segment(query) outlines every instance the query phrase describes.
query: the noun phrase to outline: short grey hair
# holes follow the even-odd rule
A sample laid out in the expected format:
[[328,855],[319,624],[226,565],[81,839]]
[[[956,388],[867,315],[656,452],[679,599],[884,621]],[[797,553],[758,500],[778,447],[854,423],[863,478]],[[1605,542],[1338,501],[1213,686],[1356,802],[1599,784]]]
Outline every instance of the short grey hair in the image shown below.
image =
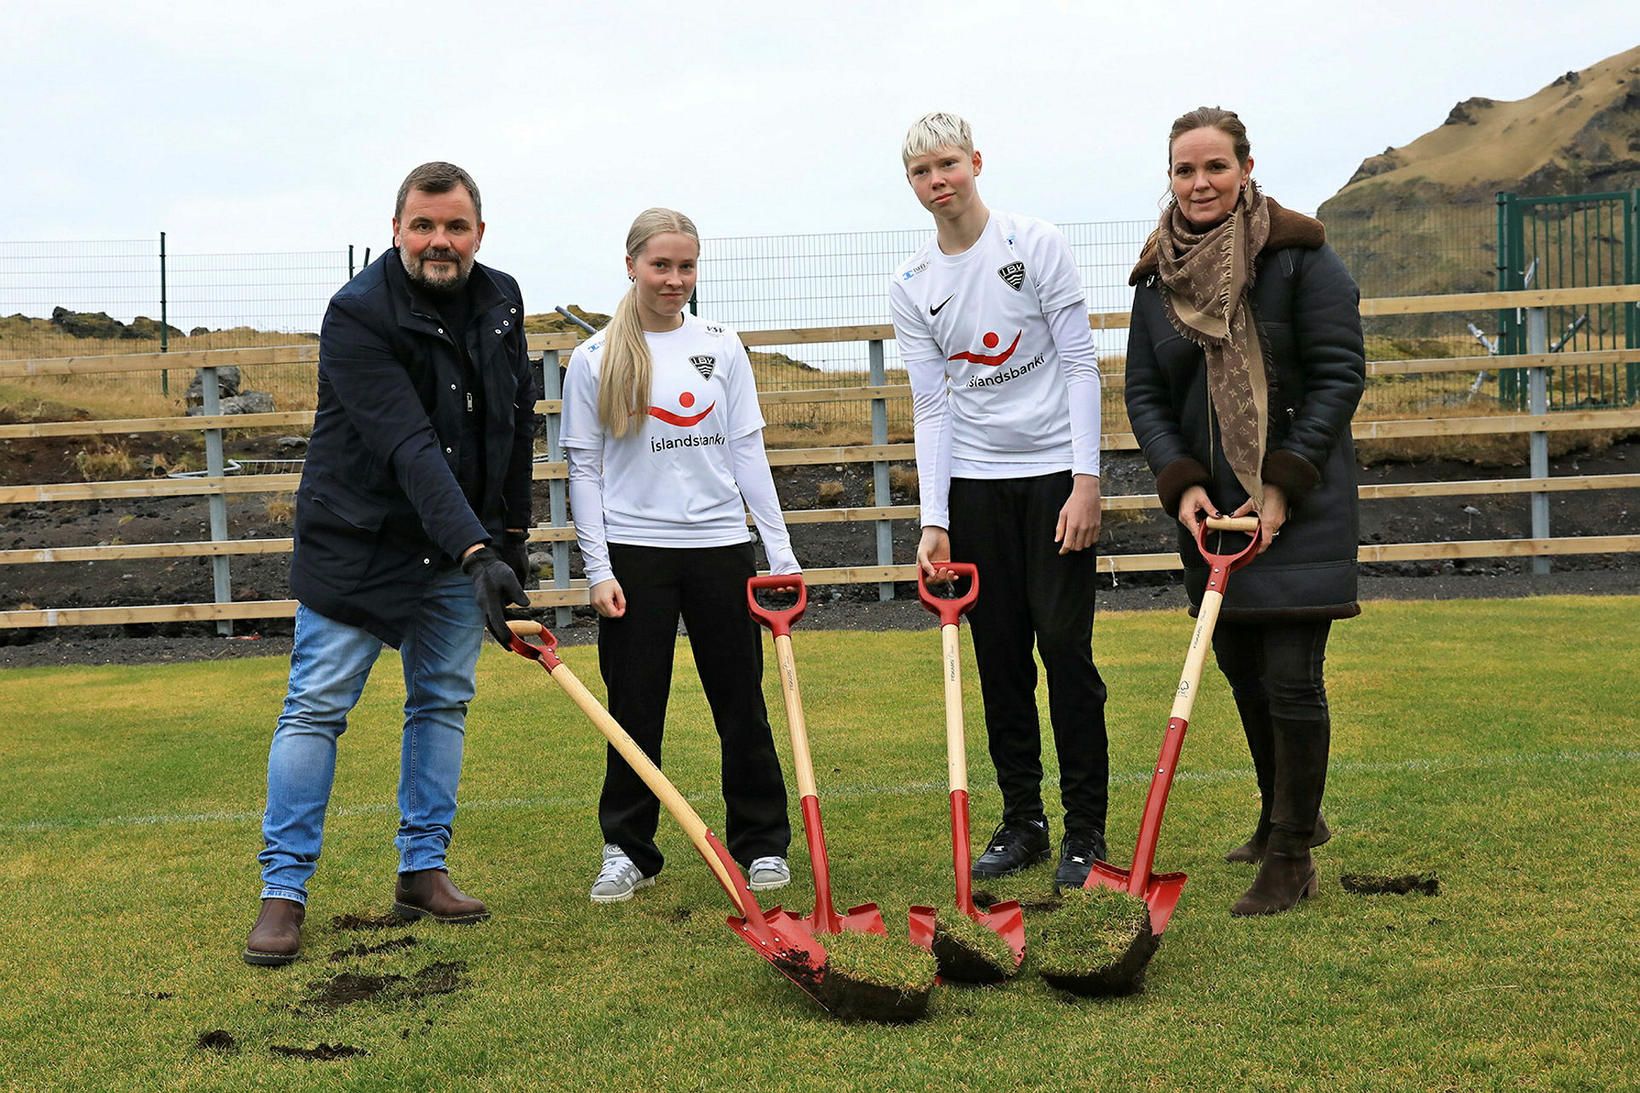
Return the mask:
[[921,116],[907,131],[902,148],[902,161],[907,164],[915,157],[929,154],[945,147],[956,147],[965,154],[972,155],[974,148],[972,133],[968,122],[958,115],[945,112],[932,112]]
[[482,223],[482,211],[479,190],[469,173],[458,166],[444,161],[431,161],[418,166],[407,175],[398,191],[395,207],[394,220],[400,219],[409,193],[414,189],[431,194],[442,194],[450,191],[458,185],[464,186],[473,201],[476,219]]

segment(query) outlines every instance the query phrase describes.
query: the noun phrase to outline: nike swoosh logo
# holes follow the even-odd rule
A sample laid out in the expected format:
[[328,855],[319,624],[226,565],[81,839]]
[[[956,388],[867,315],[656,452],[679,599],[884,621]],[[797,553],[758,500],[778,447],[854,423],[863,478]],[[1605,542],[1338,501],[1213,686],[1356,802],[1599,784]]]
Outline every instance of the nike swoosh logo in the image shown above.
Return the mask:
[[954,293],[936,306],[930,306],[930,316],[936,316],[954,297]]
[[663,408],[650,406],[648,410],[649,415],[665,423],[679,427],[690,427],[699,423],[715,408],[715,402],[698,414],[687,416],[679,415]]

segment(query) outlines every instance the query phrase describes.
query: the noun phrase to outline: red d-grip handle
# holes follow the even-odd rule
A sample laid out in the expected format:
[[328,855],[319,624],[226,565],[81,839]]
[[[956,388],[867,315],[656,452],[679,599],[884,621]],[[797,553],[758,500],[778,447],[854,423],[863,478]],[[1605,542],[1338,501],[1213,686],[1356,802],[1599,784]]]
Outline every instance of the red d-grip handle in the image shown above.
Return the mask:
[[[1198,548],[1210,568],[1205,590],[1223,594],[1229,574],[1253,561],[1261,541],[1258,517],[1209,517],[1198,526],[1197,541]],[[1238,552],[1221,554],[1210,551],[1207,546],[1208,531],[1242,532],[1250,536],[1249,543]]]
[[[802,617],[807,605],[807,595],[806,584],[801,574],[770,574],[751,577],[747,583],[747,600],[750,613],[754,619],[771,630],[775,636],[790,635],[792,626]],[[758,591],[794,591],[797,596],[797,603],[789,608],[778,610],[764,608],[756,599]]]
[[[1229,573],[1250,562],[1260,541],[1258,517],[1253,516],[1238,517],[1208,517],[1198,525],[1197,544],[1203,558],[1212,567],[1223,566]],[[1206,538],[1209,531],[1243,532],[1251,536],[1249,543],[1239,551],[1223,554],[1214,553],[1208,549]]]
[[[540,663],[549,672],[557,668],[562,661],[556,654],[558,641],[552,632],[537,622],[526,620],[509,620],[508,625],[513,635],[509,649],[517,654]],[[524,640],[530,636],[538,640],[534,642]]]
[[920,564],[918,568],[918,595],[925,608],[939,616],[942,625],[957,625],[960,616],[968,611],[977,600],[979,589],[978,569],[974,564],[948,561],[934,563],[939,568],[969,579],[969,587],[966,593],[957,597],[941,597],[932,591]]

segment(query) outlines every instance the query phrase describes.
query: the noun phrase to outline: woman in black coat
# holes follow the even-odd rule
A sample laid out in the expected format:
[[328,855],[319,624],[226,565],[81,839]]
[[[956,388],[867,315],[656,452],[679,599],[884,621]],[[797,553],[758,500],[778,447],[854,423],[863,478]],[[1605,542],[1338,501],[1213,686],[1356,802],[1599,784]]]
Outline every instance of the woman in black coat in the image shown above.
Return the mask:
[[1180,547],[1191,604],[1199,605],[1208,573],[1194,542],[1198,524],[1206,515],[1258,513],[1260,555],[1230,582],[1213,641],[1216,660],[1231,685],[1253,758],[1263,803],[1253,838],[1226,858],[1262,863],[1253,885],[1231,909],[1235,916],[1288,911],[1317,889],[1310,848],[1329,837],[1320,817],[1331,725],[1322,673],[1330,622],[1356,615],[1357,486],[1350,420],[1364,388],[1365,363],[1356,286],[1316,221],[1277,206],[1251,180],[1253,161],[1244,125],[1232,112],[1204,106],[1175,120],[1169,139],[1170,201],[1131,278],[1136,287],[1126,366],[1125,406],[1156,482],[1161,505],[1181,522]]

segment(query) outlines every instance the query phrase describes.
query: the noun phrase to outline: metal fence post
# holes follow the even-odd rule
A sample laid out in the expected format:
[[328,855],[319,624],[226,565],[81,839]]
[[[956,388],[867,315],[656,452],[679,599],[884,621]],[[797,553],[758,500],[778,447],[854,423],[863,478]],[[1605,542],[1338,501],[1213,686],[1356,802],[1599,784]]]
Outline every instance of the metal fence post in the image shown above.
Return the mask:
[[[888,441],[886,399],[880,393],[871,399],[871,444],[878,446],[886,445]],[[886,384],[885,348],[882,339],[871,339],[868,344],[870,382],[875,386],[882,386]],[[889,519],[880,519],[875,522],[877,565],[884,566],[892,565],[892,527]],[[892,503],[888,462],[879,459],[873,461],[875,505],[885,507]],[[894,594],[893,582],[878,582],[879,601],[892,601]]]
[[[1526,330],[1527,350],[1529,354],[1542,355],[1547,353],[1547,309],[1543,307],[1526,308]],[[1539,364],[1528,368],[1528,390],[1529,412],[1534,415],[1547,414],[1547,369]],[[1549,472],[1547,431],[1537,430],[1530,433],[1529,473],[1532,478],[1548,477]],[[1530,495],[1531,534],[1534,539],[1547,539],[1550,535],[1548,492],[1536,491]],[[1551,569],[1549,557],[1539,555],[1532,558],[1532,574],[1547,575]]]
[[[1624,281],[1628,284],[1640,284],[1640,186],[1629,193],[1629,222],[1624,229]],[[1640,304],[1624,304],[1624,347],[1640,351]],[[1624,394],[1630,406],[1640,401],[1640,361],[1631,361],[1624,370],[1627,375]]]
[[[209,428],[204,432],[207,475],[220,486],[225,469],[222,428]],[[225,542],[228,536],[225,494],[219,491],[208,497],[209,527],[212,542]],[[212,559],[214,602],[219,604],[231,602],[230,559],[228,555],[214,555]],[[216,367],[207,366],[200,369],[202,388],[202,412],[209,417],[219,414],[221,407]],[[233,629],[231,619],[217,619],[216,628],[219,635],[231,636]]]
[[[160,321],[160,352],[168,352],[168,307],[166,233],[161,231],[159,237],[160,248],[159,253]],[[161,396],[169,396],[168,368],[161,371]]]
[[[549,520],[551,528],[562,529],[569,526],[567,507],[567,479],[554,478],[549,480]],[[567,590],[570,586],[570,543],[565,540],[554,540],[550,547],[553,566],[553,585],[554,589]],[[545,397],[551,401],[563,398],[558,351],[549,349],[542,353]],[[565,458],[561,442],[561,416],[559,411],[549,411],[545,416],[548,461],[559,462]],[[570,607],[555,608],[555,625],[561,628],[569,625],[573,615]]]

